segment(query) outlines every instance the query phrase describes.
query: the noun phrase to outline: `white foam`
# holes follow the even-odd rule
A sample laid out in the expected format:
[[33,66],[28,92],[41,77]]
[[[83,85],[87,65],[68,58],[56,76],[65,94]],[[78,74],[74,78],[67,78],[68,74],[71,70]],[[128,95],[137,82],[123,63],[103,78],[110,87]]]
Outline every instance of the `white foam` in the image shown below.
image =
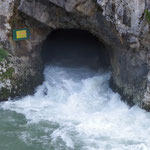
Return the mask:
[[9,101],[2,104],[1,106],[3,109],[15,111],[18,113],[24,114],[27,119],[30,123],[37,123],[45,120],[58,123],[60,127],[55,130],[50,135],[54,144],[56,144],[57,139],[60,138],[65,142],[67,147],[74,149],[78,143],[82,150],[149,150],[150,144],[150,113],[146,112],[135,106],[130,108],[124,103],[120,100],[120,96],[116,93],[112,92],[108,85],[108,81],[110,77],[110,73],[106,73],[104,74],[100,72],[98,73],[93,72],[85,68],[67,68],[61,67],[47,66],[44,73],[45,75],[45,81],[42,85],[37,88],[37,91],[34,96],[27,96],[20,100],[16,101]]

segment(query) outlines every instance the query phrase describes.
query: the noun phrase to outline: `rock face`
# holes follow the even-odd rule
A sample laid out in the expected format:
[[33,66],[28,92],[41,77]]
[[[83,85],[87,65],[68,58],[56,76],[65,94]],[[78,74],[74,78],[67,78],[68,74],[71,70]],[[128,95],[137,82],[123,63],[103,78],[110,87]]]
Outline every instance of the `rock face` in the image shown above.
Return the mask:
[[[65,29],[73,28],[87,30],[97,37],[98,37],[100,41],[104,43],[110,53],[112,73],[112,77],[110,83],[113,89],[121,94],[123,98],[127,100],[131,104],[136,104],[145,109],[150,110],[150,55],[150,24],[146,15],[145,10],[150,10],[150,4],[149,0],[128,0],[124,1],[116,0],[42,0],[5,0],[7,1],[0,0],[0,46],[9,52],[9,57],[1,62],[0,74],[4,74],[8,69],[11,70],[10,76],[2,79],[0,75],[0,99],[6,99],[10,96],[12,97],[25,95],[32,93],[34,88],[41,83],[42,69],[43,67],[40,56],[41,47],[43,42],[51,31],[62,28]],[[31,38],[30,40],[15,42],[12,39],[12,29],[19,28],[23,28],[25,27],[30,28],[31,34]]]
[[[40,56],[40,49],[41,49],[40,45],[42,42],[43,37],[42,34],[46,34],[50,29],[44,28],[47,30],[43,31],[43,26],[44,25],[40,24],[39,23],[32,19],[31,20],[26,18],[20,14],[19,15],[18,7],[20,2],[18,1],[10,0],[2,1],[4,0],[0,1],[0,56],[2,47],[4,51],[8,51],[8,56],[7,58],[0,61],[0,100],[7,100],[8,98],[26,95],[34,92],[34,88],[42,82],[42,64]],[[26,41],[14,42],[12,39],[12,30],[16,28],[19,28],[26,27],[29,21],[29,25],[30,23],[32,36],[30,40],[31,41]],[[34,30],[34,29],[36,25],[36,30]]]

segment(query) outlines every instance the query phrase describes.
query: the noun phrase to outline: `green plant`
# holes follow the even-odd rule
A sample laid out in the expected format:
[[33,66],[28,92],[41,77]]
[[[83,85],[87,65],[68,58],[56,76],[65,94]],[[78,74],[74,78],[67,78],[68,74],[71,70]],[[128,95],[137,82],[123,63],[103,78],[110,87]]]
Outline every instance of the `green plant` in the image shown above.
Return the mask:
[[145,10],[145,17],[148,23],[150,23],[150,11],[149,10]]
[[8,56],[8,52],[2,48],[0,48],[0,62]]

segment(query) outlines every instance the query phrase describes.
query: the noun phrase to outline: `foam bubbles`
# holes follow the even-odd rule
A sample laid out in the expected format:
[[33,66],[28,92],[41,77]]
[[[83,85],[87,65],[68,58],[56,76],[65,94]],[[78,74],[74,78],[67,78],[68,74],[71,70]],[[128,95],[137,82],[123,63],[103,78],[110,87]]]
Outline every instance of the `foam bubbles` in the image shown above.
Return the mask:
[[[38,87],[34,96],[28,96],[16,101],[9,101],[2,104],[1,107],[4,110],[10,110],[24,115],[30,125],[34,124],[35,128],[42,122],[48,121],[48,127],[42,127],[42,131],[45,136],[41,143],[45,148],[45,150],[52,144],[56,150],[62,149],[69,150],[139,150],[149,150],[150,144],[150,113],[144,111],[136,106],[129,108],[125,103],[120,100],[120,96],[109,88],[108,83],[110,77],[110,73],[95,72],[86,68],[75,68],[52,66],[47,66],[44,73],[45,77],[45,80],[42,85]],[[30,134],[27,130],[21,137],[24,141],[28,137],[33,140]],[[47,143],[47,139],[52,139]]]

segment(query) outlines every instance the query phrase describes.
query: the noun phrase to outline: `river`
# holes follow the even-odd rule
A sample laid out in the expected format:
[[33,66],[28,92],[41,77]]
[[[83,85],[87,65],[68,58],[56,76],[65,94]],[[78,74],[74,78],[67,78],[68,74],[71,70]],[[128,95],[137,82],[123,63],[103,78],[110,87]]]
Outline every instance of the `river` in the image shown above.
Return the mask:
[[147,112],[135,106],[131,108],[121,101],[119,94],[113,92],[109,87],[109,82],[111,72],[107,72],[100,69],[96,71],[86,67],[76,67],[62,66],[57,64],[45,65],[44,75],[45,77],[43,84],[36,88],[35,94],[31,96],[27,96],[20,99],[10,100],[6,102],[0,103],[0,150],[150,150],[150,113]]

